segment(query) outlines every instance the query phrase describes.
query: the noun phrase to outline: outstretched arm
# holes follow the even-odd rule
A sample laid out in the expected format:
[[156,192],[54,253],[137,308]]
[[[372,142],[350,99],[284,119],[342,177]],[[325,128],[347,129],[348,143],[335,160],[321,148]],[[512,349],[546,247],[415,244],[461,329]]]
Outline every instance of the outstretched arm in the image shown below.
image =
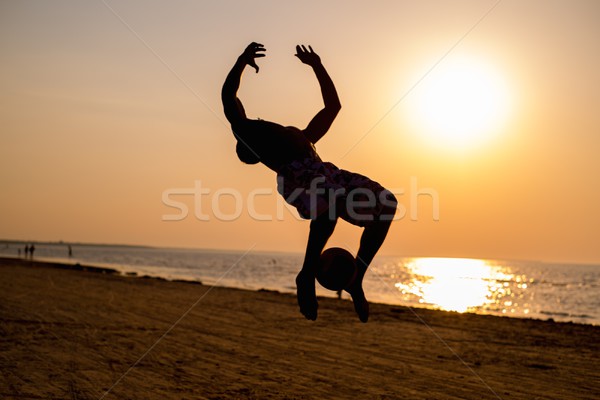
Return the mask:
[[297,52],[295,55],[304,63],[312,67],[316,75],[318,81],[320,85],[325,107],[315,115],[304,131],[309,140],[313,143],[315,143],[326,134],[341,108],[341,104],[332,80],[323,66],[319,57],[309,45],[308,50],[304,45],[295,47]]
[[263,45],[254,42],[247,46],[243,53],[239,56],[236,62],[227,76],[223,86],[221,95],[224,108],[225,116],[232,125],[246,119],[246,115],[242,104],[237,96],[237,92],[240,86],[241,76],[246,65],[252,66],[258,74],[259,68],[255,62],[255,58],[264,57],[265,53],[258,53],[266,51]]

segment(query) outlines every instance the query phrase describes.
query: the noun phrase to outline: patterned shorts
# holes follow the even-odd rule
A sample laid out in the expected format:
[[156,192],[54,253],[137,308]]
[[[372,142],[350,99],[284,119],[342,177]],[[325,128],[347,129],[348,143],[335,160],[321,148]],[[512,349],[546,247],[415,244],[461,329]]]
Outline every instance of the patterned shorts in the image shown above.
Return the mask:
[[392,220],[397,203],[393,194],[378,183],[362,175],[340,169],[331,163],[312,158],[307,158],[300,161],[295,161],[283,168],[277,175],[278,191],[284,198],[286,202],[294,206],[302,218],[309,219],[315,219],[328,212],[330,219],[339,217],[355,225],[365,227],[378,220]]

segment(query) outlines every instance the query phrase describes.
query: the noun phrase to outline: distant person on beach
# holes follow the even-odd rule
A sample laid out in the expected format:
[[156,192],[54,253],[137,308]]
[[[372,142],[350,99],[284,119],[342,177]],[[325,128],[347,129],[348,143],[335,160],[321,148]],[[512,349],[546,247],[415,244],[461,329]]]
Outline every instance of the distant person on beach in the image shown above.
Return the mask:
[[29,255],[29,249],[30,249],[28,244],[27,243],[24,249],[24,256],[26,259]]
[[33,258],[34,253],[35,249],[35,248],[34,244],[31,244],[30,248],[29,246],[30,258]]
[[238,58],[226,79],[222,91],[222,100],[226,117],[230,123],[237,141],[236,152],[241,161],[248,164],[262,163],[277,174],[278,190],[288,203],[296,207],[301,217],[311,220],[309,236],[303,266],[296,279],[298,303],[302,314],[309,320],[316,320],[318,307],[315,289],[315,275],[320,256],[340,217],[352,224],[364,227],[356,260],[358,271],[357,277],[346,290],[352,297],[355,310],[362,322],[368,322],[369,306],[362,287],[363,279],[368,267],[384,240],[396,210],[397,202],[393,194],[379,184],[362,175],[339,169],[331,163],[322,161],[313,145],[326,134],[341,108],[341,104],[334,85],[319,57],[310,46],[296,46],[296,58],[312,68],[320,85],[324,106],[303,129],[258,119],[249,119],[237,94],[244,69],[248,65],[259,71],[255,58],[265,57],[263,44],[251,43]]
[[72,249],[71,245],[68,245],[68,256],[70,259],[73,255]]

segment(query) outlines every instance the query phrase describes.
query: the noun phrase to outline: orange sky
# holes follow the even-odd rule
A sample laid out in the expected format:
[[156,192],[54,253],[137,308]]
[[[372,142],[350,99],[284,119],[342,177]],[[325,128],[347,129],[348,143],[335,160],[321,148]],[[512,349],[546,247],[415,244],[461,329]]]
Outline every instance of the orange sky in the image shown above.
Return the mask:
[[[158,245],[162,246],[303,251],[309,226],[287,210],[278,219],[274,174],[264,167],[242,165],[235,156],[233,138],[222,114],[220,87],[235,58],[252,39],[264,43],[268,50],[258,76],[248,69],[239,92],[249,115],[303,128],[322,105],[315,75],[293,56],[296,43],[310,43],[321,56],[338,89],[343,108],[329,133],[316,147],[322,157],[344,168],[362,173],[397,191],[406,216],[395,223],[381,252],[401,255],[532,259],[600,263],[599,229],[600,225],[600,93],[600,3],[593,1],[500,1],[425,2],[304,2],[296,6],[274,1],[240,2],[104,2],[57,1],[7,2],[0,4],[0,129],[0,238]],[[425,135],[425,126],[414,119],[414,101],[436,72],[464,57],[486,65],[499,75],[510,98],[510,111],[476,147],[457,150]],[[164,191],[193,188],[198,180],[206,191],[199,208],[190,194],[171,197],[189,207],[189,216],[181,221],[165,221],[163,216],[178,213],[162,201]],[[330,244],[356,248],[361,230],[341,222]],[[417,195],[417,218],[411,218],[418,190],[434,192],[439,200],[439,221],[434,221],[431,196]],[[234,190],[243,201],[240,218],[228,218],[235,214]],[[271,222],[249,216],[249,206],[262,216],[272,215]],[[208,219],[195,218],[194,209]]]

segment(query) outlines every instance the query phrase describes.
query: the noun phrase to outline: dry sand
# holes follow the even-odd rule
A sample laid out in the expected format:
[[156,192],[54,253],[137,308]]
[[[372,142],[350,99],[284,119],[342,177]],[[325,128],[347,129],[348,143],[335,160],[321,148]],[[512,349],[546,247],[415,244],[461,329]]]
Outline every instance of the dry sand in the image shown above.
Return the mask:
[[319,320],[309,323],[298,313],[295,296],[270,292],[256,292],[200,285],[61,268],[45,263],[0,259],[0,399],[223,399],[227,398],[356,399],[600,399],[600,327],[435,311],[374,304],[369,324],[358,323],[350,302],[320,298]]

